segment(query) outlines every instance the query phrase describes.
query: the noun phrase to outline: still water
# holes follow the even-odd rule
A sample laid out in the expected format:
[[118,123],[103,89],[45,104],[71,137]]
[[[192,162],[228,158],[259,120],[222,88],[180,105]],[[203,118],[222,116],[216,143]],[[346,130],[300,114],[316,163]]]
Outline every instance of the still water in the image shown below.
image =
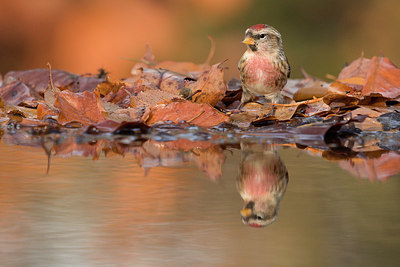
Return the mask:
[[[142,145],[146,151],[132,148],[121,156],[112,149],[99,153],[79,148],[58,148],[52,155],[49,173],[46,174],[48,159],[44,148],[14,145],[2,140],[0,144],[0,266],[186,266],[395,266],[400,262],[400,174],[384,172],[387,164],[400,164],[398,154],[391,152],[382,156],[391,159],[377,165],[374,159],[360,163],[347,160],[329,162],[313,152],[285,146],[254,146],[240,145],[228,147],[212,146],[206,150],[185,150],[185,145],[161,153],[157,142]],[[259,209],[265,227],[249,227],[252,223],[245,213],[246,209]],[[253,198],[266,196],[269,207],[264,207]],[[260,178],[266,190],[260,191]],[[278,193],[272,194],[274,188]]]

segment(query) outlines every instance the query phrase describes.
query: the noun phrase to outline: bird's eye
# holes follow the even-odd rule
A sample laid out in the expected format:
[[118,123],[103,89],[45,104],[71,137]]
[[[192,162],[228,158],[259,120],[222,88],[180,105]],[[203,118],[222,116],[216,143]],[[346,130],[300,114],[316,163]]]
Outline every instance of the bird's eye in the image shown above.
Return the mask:
[[257,216],[257,220],[263,220],[263,217],[261,216]]
[[266,36],[266,34],[260,34],[259,37],[261,38],[265,38]]

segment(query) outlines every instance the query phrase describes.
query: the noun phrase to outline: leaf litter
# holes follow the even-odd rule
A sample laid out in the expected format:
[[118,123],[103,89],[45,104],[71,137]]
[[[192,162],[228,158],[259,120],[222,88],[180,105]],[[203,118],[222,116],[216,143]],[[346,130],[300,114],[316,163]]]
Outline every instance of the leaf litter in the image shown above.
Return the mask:
[[[234,79],[228,82],[224,78],[224,63],[210,64],[215,50],[215,42],[211,39],[212,47],[209,55],[204,64],[168,61],[158,62],[148,45],[144,57],[132,67],[131,77],[115,81],[104,71],[96,75],[77,75],[60,70],[42,69],[9,72],[5,75],[0,87],[0,128],[3,140],[8,143],[21,144],[30,136],[32,146],[39,137],[52,139],[55,145],[51,148],[59,155],[76,153],[96,159],[102,154],[109,156],[113,154],[133,154],[144,168],[169,165],[173,162],[194,161],[212,180],[218,180],[225,157],[223,152],[226,147],[236,147],[239,142],[261,142],[287,146],[291,144],[328,160],[351,159],[351,165],[341,164],[351,172],[356,172],[364,164],[381,166],[380,157],[385,162],[391,159],[399,162],[400,96],[400,70],[387,57],[366,58],[362,56],[344,68],[332,82],[327,82],[303,72],[304,79],[290,79],[282,92],[293,101],[289,104],[276,104],[264,103],[262,98],[239,109],[241,93],[240,81]],[[392,173],[389,169],[388,175],[362,173],[372,179],[385,179]],[[385,163],[384,166],[399,166]]]

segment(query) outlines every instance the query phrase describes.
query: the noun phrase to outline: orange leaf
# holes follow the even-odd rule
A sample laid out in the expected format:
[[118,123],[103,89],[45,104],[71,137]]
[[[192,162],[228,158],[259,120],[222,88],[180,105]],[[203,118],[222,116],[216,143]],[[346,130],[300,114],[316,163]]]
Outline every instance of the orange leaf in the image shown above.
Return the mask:
[[106,120],[105,116],[103,114],[105,110],[98,98],[93,92],[86,91],[82,93],[73,93],[67,90],[61,92],[56,95],[56,100],[54,105],[59,111],[58,122],[63,125],[72,122],[78,122],[84,125],[95,123]]
[[47,116],[57,116],[57,112],[49,107],[49,106],[43,103],[39,103],[37,109],[37,118],[41,120],[45,118]]
[[342,81],[351,78],[356,77],[363,78],[365,79],[370,66],[370,59],[362,57],[360,57],[352,62],[351,64],[344,68],[342,70],[339,75],[337,80]]
[[185,121],[191,124],[206,128],[215,126],[220,124],[224,122],[229,122],[229,117],[213,108],[207,104],[199,104],[184,100],[185,101],[177,101],[166,104],[161,104],[151,108],[146,121],[147,124],[151,125],[162,122],[171,121],[174,123],[179,123]]
[[373,94],[380,94],[385,97],[390,98],[395,98],[400,96],[400,69],[395,66],[388,58],[384,57],[373,57],[371,60],[370,67],[367,74],[366,82],[362,91],[363,95],[367,96]]
[[111,79],[107,77],[106,81],[103,82],[98,84],[94,91],[95,94],[99,97],[103,97],[110,93],[116,93],[126,84],[122,81],[116,80],[111,80]]
[[211,105],[211,106],[215,106],[225,95],[227,88],[223,78],[224,73],[224,69],[218,64],[214,64],[209,71],[205,71],[193,85],[192,92],[200,91],[194,94],[192,98],[194,103],[207,103]]

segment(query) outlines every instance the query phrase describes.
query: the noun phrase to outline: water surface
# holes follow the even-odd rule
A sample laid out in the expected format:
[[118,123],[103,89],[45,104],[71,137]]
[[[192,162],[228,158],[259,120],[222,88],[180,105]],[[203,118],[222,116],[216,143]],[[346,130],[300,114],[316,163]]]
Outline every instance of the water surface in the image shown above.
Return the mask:
[[[399,262],[400,238],[400,174],[385,175],[386,164],[399,164],[398,154],[391,152],[384,154],[383,164],[370,164],[378,159],[367,159],[360,164],[358,160],[327,161],[315,153],[285,146],[257,145],[257,151],[242,145],[204,147],[185,149],[183,145],[160,149],[163,144],[155,142],[126,150],[123,156],[110,149],[94,153],[77,145],[74,149],[62,148],[52,152],[50,171],[46,174],[48,158],[45,149],[35,146],[10,145],[10,141],[0,141],[0,262],[2,266],[105,266],[160,265],[175,266],[191,264],[205,266],[355,266],[394,266]],[[276,221],[263,228],[250,227],[242,222],[240,211],[245,205],[237,186],[240,170],[244,165],[261,164],[256,158],[246,161],[246,155],[265,150],[276,150],[289,175],[286,191],[281,198]]]

